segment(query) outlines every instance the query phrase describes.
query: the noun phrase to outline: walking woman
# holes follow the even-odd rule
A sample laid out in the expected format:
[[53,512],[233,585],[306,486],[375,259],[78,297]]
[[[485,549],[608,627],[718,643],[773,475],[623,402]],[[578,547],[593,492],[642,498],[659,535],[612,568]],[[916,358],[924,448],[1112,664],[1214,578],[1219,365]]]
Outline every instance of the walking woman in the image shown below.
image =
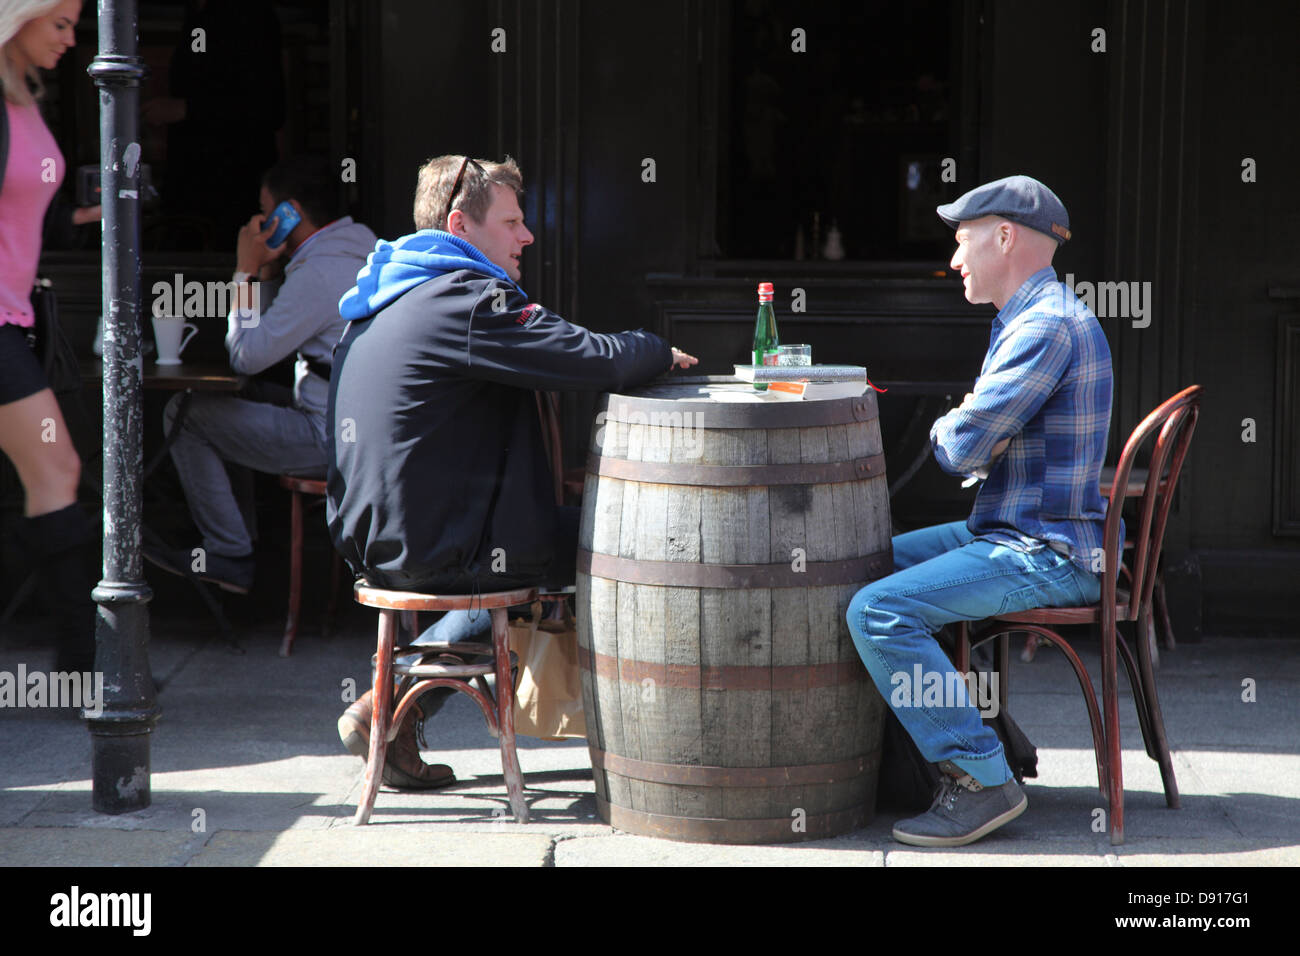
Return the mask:
[[[81,12],[82,0],[0,0],[0,79],[8,128],[7,156],[0,160],[0,353],[0,449],[14,465],[25,491],[23,538],[50,589],[57,620],[54,671],[93,671],[95,607],[89,596],[93,583],[85,561],[92,528],[77,501],[81,464],[59,406],[26,337],[36,320],[30,299],[37,272],[45,212],[65,176],[65,161],[36,104],[43,92],[38,70],[51,69],[74,43],[74,29]],[[94,208],[77,212],[74,222],[98,218]]]

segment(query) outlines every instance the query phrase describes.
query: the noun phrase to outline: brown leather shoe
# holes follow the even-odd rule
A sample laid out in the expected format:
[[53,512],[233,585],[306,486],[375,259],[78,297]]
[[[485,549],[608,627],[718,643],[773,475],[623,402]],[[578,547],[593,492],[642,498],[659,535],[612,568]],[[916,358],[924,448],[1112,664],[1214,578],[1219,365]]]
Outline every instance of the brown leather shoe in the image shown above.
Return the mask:
[[383,783],[395,789],[433,789],[449,785],[456,782],[454,773],[448,765],[425,763],[421,757],[416,739],[416,714],[414,708],[401,727],[395,739],[390,742],[386,750],[382,776]]
[[[396,789],[431,789],[446,786],[457,781],[449,765],[429,765],[421,758],[416,740],[416,723],[420,716],[420,709],[418,705],[408,713],[396,737],[386,748],[382,779],[384,784]],[[372,692],[368,691],[350,706],[338,720],[339,735],[346,749],[355,755],[367,758],[369,750],[369,736],[372,713]]]
[[337,725],[340,738],[348,752],[364,759],[368,757],[369,737],[372,715],[372,691],[367,691],[364,695],[349,706],[338,720]]
[[[348,707],[338,720],[337,725],[341,741],[349,752],[364,759],[368,757],[369,745],[369,736],[372,719],[373,705],[372,691],[368,690],[362,696]],[[432,715],[426,710],[423,698],[416,703],[413,716],[422,719]],[[397,705],[395,699],[390,706]]]

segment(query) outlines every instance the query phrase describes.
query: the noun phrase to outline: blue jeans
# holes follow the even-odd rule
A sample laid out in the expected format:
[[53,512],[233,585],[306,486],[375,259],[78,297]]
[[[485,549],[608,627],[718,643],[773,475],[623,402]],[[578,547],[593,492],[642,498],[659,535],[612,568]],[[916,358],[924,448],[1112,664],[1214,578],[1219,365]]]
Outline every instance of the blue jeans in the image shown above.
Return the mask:
[[[329,457],[324,416],[296,408],[220,394],[193,392],[188,410],[171,450],[192,517],[201,534],[203,547],[210,553],[234,558],[252,554],[253,542],[246,507],[241,507],[238,493],[227,467],[228,463],[264,472],[309,477],[324,477]],[[177,394],[168,403],[164,411],[165,433],[172,432],[181,397]]]
[[[484,609],[470,610],[452,610],[447,612],[436,622],[421,633],[411,644],[418,645],[433,643],[459,643],[473,640],[476,636],[491,630],[491,611]],[[420,706],[426,720],[434,716],[456,691],[445,687],[437,687],[423,693],[420,699]],[[417,663],[421,656],[418,652],[398,658],[402,662],[408,664]],[[472,656],[466,659],[472,663],[490,661],[491,657]]]
[[[946,623],[978,620],[1005,613],[1039,607],[1088,605],[1100,599],[1100,577],[1071,563],[1068,558],[1047,546],[1029,553],[974,538],[963,520],[902,534],[892,538],[896,572],[865,587],[851,600],[846,618],[857,649],[873,681],[926,760],[937,763],[948,759],[986,786],[998,786],[1013,778],[997,734],[984,723],[946,654],[932,635]],[[957,692],[936,702],[918,686],[911,695],[917,673]]]
[[470,641],[478,635],[491,630],[491,611],[484,609],[470,610],[452,610],[447,612],[436,622],[419,635],[412,643],[417,644],[440,643],[456,643]]

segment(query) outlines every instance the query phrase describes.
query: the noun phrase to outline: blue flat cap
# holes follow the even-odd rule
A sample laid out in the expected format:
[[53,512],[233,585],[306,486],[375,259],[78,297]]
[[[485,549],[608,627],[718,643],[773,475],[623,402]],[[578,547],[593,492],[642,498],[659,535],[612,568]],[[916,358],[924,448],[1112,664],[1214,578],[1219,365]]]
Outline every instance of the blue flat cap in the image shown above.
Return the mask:
[[1016,175],[982,185],[966,193],[953,202],[936,207],[937,214],[951,227],[956,229],[960,222],[978,219],[985,216],[996,215],[1051,236],[1061,245],[1071,237],[1068,214],[1060,200],[1046,185],[1029,176]]

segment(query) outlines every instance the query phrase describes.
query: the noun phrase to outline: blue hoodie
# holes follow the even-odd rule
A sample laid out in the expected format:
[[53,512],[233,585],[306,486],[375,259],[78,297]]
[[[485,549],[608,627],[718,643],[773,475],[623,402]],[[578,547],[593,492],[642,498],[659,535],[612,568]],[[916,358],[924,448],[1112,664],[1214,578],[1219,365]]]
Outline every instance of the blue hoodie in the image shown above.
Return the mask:
[[373,315],[407,292],[429,280],[455,271],[466,270],[508,282],[523,295],[523,290],[511,280],[503,269],[490,261],[471,243],[444,231],[422,230],[390,242],[380,239],[357,277],[357,283],[339,299],[339,311],[342,318],[348,321],[366,318]]
[[326,517],[335,546],[353,568],[381,587],[459,593],[505,589],[542,580],[568,556],[559,556],[553,479],[533,390],[624,390],[663,374],[673,364],[669,344],[649,332],[596,333],[572,323],[529,299],[472,245],[442,232],[425,231],[377,246],[355,287],[339,304],[350,325],[335,348],[327,430],[331,444]]

